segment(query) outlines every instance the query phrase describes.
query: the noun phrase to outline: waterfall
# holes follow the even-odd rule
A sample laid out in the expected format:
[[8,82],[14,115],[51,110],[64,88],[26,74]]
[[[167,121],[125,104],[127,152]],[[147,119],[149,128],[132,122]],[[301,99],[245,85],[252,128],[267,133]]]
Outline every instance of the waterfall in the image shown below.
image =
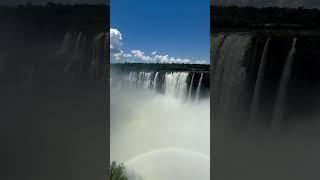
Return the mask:
[[68,31],[65,35],[60,48],[57,52],[58,55],[66,53],[69,49],[72,42],[71,42],[73,37],[72,36]]
[[153,80],[153,72],[139,72],[138,74],[135,72],[131,71],[127,80],[128,87],[136,88],[151,89]]
[[138,87],[142,87],[143,81],[143,77],[142,79],[143,75],[144,72],[140,72],[138,76]]
[[136,85],[137,81],[137,74],[138,73],[134,72],[131,71],[128,78],[128,83],[129,87],[134,87],[132,86]]
[[250,119],[251,121],[255,121],[257,117],[259,110],[260,103],[260,99],[261,87],[264,79],[265,71],[265,70],[267,63],[269,48],[271,36],[269,36],[263,50],[263,52],[259,67],[258,73],[255,85],[253,97],[250,110],[251,110],[250,115]]
[[78,35],[76,39],[75,47],[74,51],[75,49],[75,54],[78,53],[78,52],[80,48],[82,37],[82,32],[81,32],[79,33],[78,34]]
[[281,77],[276,99],[275,103],[273,116],[272,125],[275,128],[279,128],[282,122],[284,117],[285,103],[286,98],[288,89],[288,85],[290,80],[293,62],[294,62],[294,58],[296,53],[296,47],[295,49],[297,38],[294,38],[292,44],[291,50],[290,50],[285,63]]
[[153,92],[156,92],[157,90],[157,84],[159,73],[160,72],[156,72],[153,82]]
[[[64,38],[60,46],[60,48],[55,55],[63,55],[66,60],[64,65],[63,72],[68,73],[73,77],[80,76],[83,72],[91,74],[92,77],[94,72],[96,77],[98,77],[101,71],[101,65],[103,60],[104,48],[105,43],[107,39],[104,38],[105,33],[100,33],[94,36],[90,40],[85,33],[81,32],[77,32],[73,33],[67,32],[64,36]],[[91,42],[90,46],[87,46],[88,42]]]
[[195,73],[192,74],[191,83],[189,89],[188,97],[188,101],[190,101],[193,84],[194,78]]
[[246,58],[246,54],[252,43],[252,35],[247,33],[233,33],[225,36],[222,46],[220,47],[219,58],[216,63],[216,67],[214,73],[213,84],[213,88],[210,90],[213,91],[213,104],[215,108],[214,116],[219,115],[225,116],[230,109],[231,108],[238,108],[237,103],[243,102],[241,98],[242,98],[245,91],[246,83],[246,70],[244,64]]
[[85,34],[81,32],[72,34],[68,31],[64,36],[64,38],[60,46],[60,48],[57,52],[58,55],[69,53],[75,55],[79,54],[80,53],[84,53],[91,54],[92,65],[99,61],[102,57],[103,52],[105,44],[107,41],[108,36],[105,36],[105,33],[100,33],[94,36],[91,41],[92,45],[91,48],[87,48],[88,52],[82,52],[82,50],[84,46],[87,42],[88,38]]
[[[105,44],[105,33],[99,33],[99,34],[95,36],[93,44],[93,48],[91,64],[95,66],[91,67],[93,68],[95,72],[95,76],[98,77],[100,73],[100,63],[101,65],[104,57],[103,55]],[[102,40],[103,42],[103,43],[101,42]]]
[[184,72],[172,72],[170,73],[166,73],[165,76],[165,94],[177,97],[180,99],[185,99],[186,97],[187,81],[188,73]]
[[104,44],[101,43],[101,40],[105,40],[103,39],[104,37],[104,33],[99,33],[99,34],[95,36],[93,44],[92,61],[93,64],[98,63],[101,57],[100,56],[103,49]]
[[203,77],[203,73],[201,73],[201,77],[200,77],[196,92],[195,102],[198,102],[199,101],[201,86]]
[[141,79],[142,85],[143,88],[145,89],[149,89],[151,88],[152,78],[152,74],[154,73],[150,72],[150,73],[143,72],[142,75]]
[[204,73],[200,74],[198,82],[197,89],[193,88],[195,82],[197,82],[196,73],[192,73],[191,81],[187,81],[191,74],[188,72],[168,72],[164,73],[158,72],[143,72],[130,71],[124,78],[120,77],[121,80],[122,78],[124,83],[123,87],[130,88],[136,88],[149,91],[155,93],[160,93],[166,96],[169,96],[177,98],[183,101],[190,102],[194,94],[197,102],[200,97],[200,95],[202,88]]

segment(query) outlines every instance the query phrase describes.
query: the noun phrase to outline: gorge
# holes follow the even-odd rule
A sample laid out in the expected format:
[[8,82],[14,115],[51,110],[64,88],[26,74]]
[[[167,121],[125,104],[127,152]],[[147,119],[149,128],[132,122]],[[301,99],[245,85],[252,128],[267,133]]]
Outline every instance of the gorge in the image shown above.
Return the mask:
[[241,29],[229,31],[221,31],[213,33],[211,39],[211,58],[212,68],[210,81],[211,85],[211,138],[211,143],[214,147],[212,156],[213,178],[218,179],[298,179],[311,178],[317,176],[317,170],[313,167],[315,162],[319,160],[316,155],[320,148],[317,143],[319,136],[319,129],[320,81],[318,71],[320,54],[318,50],[320,46],[320,34],[315,31],[301,30]]

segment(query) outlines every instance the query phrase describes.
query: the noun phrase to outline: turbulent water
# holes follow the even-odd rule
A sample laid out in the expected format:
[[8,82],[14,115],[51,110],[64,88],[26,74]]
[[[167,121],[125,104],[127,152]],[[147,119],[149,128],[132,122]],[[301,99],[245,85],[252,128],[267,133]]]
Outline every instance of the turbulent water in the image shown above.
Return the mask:
[[[142,179],[159,179],[174,180],[181,179],[185,180],[204,179],[209,179],[210,175],[209,171],[210,129],[209,96],[203,96],[197,104],[195,101],[197,90],[201,93],[201,76],[191,72],[146,72],[132,71],[127,73],[117,74],[111,74],[112,81],[111,90],[111,159],[120,162],[125,163],[129,170],[129,180]],[[188,102],[189,98],[194,100]],[[197,167],[202,167],[199,171]]]

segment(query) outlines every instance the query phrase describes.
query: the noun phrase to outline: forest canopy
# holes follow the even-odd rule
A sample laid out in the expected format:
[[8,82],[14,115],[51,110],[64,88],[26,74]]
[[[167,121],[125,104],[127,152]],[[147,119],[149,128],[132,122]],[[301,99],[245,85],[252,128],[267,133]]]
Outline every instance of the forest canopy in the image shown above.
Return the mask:
[[228,7],[218,6],[211,6],[211,28],[217,30],[227,28],[234,28],[257,29],[304,29],[308,30],[320,28],[320,11],[317,9],[305,9],[301,7],[294,9],[290,8],[268,7],[263,8],[249,7],[227,6]]
[[47,5],[33,5],[30,3],[24,5],[12,6],[0,6],[0,20],[2,23],[2,29],[5,28],[22,27],[25,29],[29,28],[42,30],[44,29],[54,29],[60,31],[73,31],[80,32],[78,31],[98,32],[105,31],[101,28],[107,27],[109,20],[109,6],[103,4],[99,5],[79,4],[78,5],[64,4],[47,3]]

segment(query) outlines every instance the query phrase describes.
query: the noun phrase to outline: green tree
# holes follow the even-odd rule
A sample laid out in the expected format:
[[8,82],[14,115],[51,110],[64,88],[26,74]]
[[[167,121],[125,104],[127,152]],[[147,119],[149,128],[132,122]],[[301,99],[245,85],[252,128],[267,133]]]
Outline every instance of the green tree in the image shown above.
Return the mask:
[[128,180],[126,167],[122,164],[118,164],[114,161],[113,161],[110,166],[110,180]]

